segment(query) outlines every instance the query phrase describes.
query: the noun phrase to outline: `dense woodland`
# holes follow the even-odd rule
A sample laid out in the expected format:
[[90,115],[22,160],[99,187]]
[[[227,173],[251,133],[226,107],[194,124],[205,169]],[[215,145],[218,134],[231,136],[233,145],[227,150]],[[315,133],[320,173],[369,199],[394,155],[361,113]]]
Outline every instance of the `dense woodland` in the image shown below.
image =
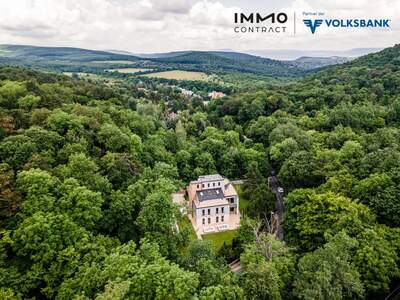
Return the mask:
[[[184,97],[174,89],[156,81],[116,81],[108,85],[15,67],[0,67],[0,299],[377,299],[383,297],[399,283],[400,220],[400,47],[396,46],[340,66],[328,68],[292,83],[252,85],[245,75],[239,89],[227,97],[212,101],[207,105],[195,98]],[[217,172],[231,179],[244,179],[243,192],[250,202],[234,242],[215,253],[207,241],[192,240],[187,230],[177,231],[174,223],[181,215],[171,201],[171,193],[180,189],[197,176]],[[268,218],[276,205],[265,180],[274,170],[285,189],[284,241],[280,241],[270,232]],[[238,275],[229,271],[228,263],[239,257],[244,271]]]

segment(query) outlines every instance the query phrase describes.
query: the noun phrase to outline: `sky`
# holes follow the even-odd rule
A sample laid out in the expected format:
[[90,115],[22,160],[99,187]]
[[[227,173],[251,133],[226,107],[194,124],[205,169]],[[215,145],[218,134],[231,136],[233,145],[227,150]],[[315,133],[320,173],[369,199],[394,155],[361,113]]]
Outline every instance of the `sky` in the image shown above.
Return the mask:
[[[215,50],[228,49],[238,51],[282,49],[313,50],[344,50],[356,48],[388,47],[400,42],[400,0],[282,0],[278,1],[264,0],[59,0],[18,0],[8,1],[2,0],[0,4],[0,44],[18,44],[48,46],[67,46],[106,50],[123,50],[135,53],[148,53],[187,50]],[[286,12],[289,17],[287,34],[252,33],[234,33],[234,12],[258,12],[262,14]],[[323,12],[327,18],[378,18],[391,19],[391,29],[351,29],[319,28],[314,35],[302,22],[302,12]],[[296,34],[293,33],[293,17],[296,13]]]

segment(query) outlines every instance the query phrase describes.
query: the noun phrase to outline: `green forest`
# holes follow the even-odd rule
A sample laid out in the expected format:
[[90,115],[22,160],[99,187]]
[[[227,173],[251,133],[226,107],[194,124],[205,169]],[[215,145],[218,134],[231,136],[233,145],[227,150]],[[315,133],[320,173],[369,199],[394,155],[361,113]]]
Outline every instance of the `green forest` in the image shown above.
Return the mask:
[[[325,68],[290,81],[265,79],[256,82],[253,76],[237,73],[225,74],[227,97],[204,102],[195,97],[186,97],[174,86],[158,80],[128,78],[106,82],[82,79],[16,66],[3,66],[0,72],[0,299],[216,299],[382,299],[400,284],[400,44],[341,65]],[[170,196],[200,175],[216,173],[231,179],[242,179],[241,194],[248,200],[239,229],[232,242],[215,251],[210,241],[194,239],[189,227],[177,230],[175,224],[183,218]],[[275,172],[285,190],[284,240],[279,240],[270,230],[270,212],[275,210],[275,198],[268,189],[267,178]],[[183,86],[206,94],[210,84],[199,82],[183,82]],[[229,263],[240,258],[241,273],[230,272]]]

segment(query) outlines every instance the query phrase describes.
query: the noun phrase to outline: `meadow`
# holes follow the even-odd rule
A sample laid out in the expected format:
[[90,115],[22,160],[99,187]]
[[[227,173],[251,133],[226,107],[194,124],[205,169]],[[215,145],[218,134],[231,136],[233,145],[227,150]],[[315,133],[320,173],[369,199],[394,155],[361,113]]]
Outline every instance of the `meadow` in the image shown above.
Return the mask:
[[137,68],[121,68],[119,69],[110,69],[107,71],[111,72],[115,72],[127,74],[132,74],[140,72],[150,71],[153,69]]
[[178,70],[174,70],[172,71],[166,71],[148,74],[145,75],[146,77],[157,78],[171,79],[178,80],[201,80],[205,81],[209,79],[208,75],[202,72],[186,71]]

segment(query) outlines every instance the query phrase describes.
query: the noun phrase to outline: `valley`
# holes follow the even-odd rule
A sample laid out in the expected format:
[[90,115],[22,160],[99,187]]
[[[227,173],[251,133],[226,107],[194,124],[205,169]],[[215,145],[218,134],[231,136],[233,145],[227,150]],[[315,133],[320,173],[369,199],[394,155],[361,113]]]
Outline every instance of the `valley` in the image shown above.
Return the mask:
[[0,54],[0,299],[7,299],[305,299],[384,299],[396,286],[400,277],[400,103],[400,44],[358,58],[334,57],[301,57],[292,61],[277,60],[231,51],[187,51],[144,55],[63,47],[44,47],[1,45]]

